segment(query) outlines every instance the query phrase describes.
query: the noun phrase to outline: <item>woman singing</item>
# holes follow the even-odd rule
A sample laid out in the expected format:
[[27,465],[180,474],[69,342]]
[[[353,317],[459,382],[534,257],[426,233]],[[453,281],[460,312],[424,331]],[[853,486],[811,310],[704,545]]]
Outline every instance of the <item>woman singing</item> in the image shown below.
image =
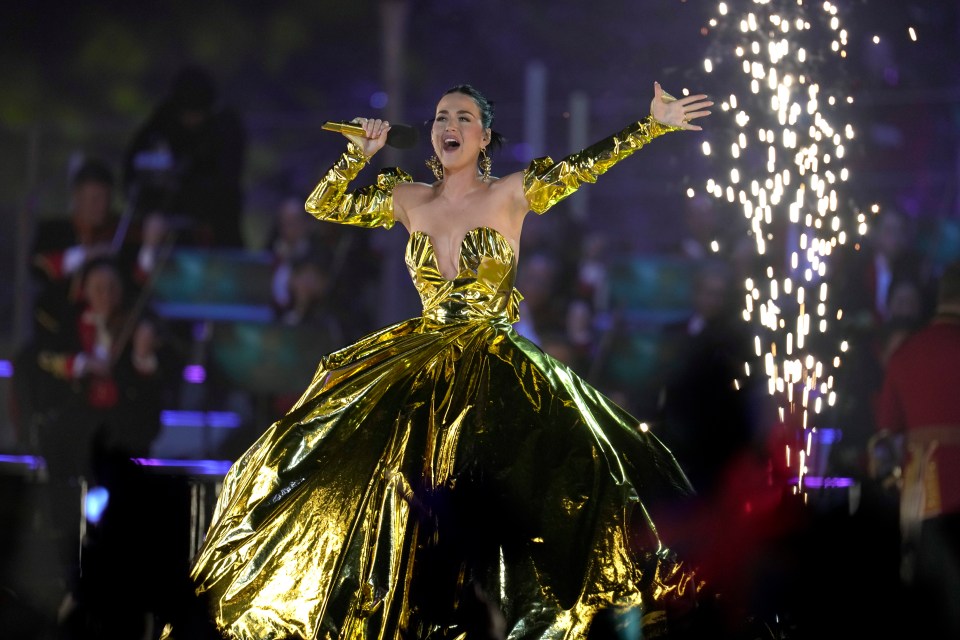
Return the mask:
[[192,578],[222,636],[233,638],[351,638],[408,639],[478,637],[476,620],[492,611],[501,626],[494,637],[563,639],[584,638],[596,613],[610,607],[637,607],[644,615],[645,636],[655,635],[674,604],[696,598],[697,580],[662,544],[647,509],[654,500],[685,495],[690,485],[669,451],[633,417],[513,329],[521,296],[514,287],[522,225],[530,210],[540,214],[657,137],[674,130],[701,130],[695,123],[713,103],[701,94],[673,100],[655,83],[650,116],[559,162],[540,157],[519,173],[493,177],[487,149],[499,142],[490,101],[468,84],[451,88],[438,102],[431,132],[433,184],[417,183],[400,169],[384,170],[371,186],[351,191],[349,184],[385,143],[391,125],[383,120],[358,118],[365,135],[348,135],[347,148],[306,200],[306,210],[320,220],[373,228],[402,224],[410,233],[404,260],[424,306],[421,316],[383,329],[323,358],[309,387],[288,414],[272,425],[234,465],[227,475],[208,534],[193,567]]

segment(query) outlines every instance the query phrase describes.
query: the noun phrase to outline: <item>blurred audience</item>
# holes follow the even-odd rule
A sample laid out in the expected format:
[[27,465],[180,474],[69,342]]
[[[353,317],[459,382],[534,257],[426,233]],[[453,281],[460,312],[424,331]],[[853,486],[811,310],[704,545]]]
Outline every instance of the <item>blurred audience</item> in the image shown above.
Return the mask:
[[[310,332],[311,349],[298,355],[303,359],[308,359],[309,363],[297,363],[308,366],[311,371],[319,357],[346,344],[344,326],[350,322],[350,318],[341,316],[338,300],[331,295],[332,286],[331,255],[323,253],[306,254],[292,262],[288,283],[288,306],[276,319],[279,323],[291,329],[301,328]],[[288,392],[271,394],[270,402],[271,408],[270,422],[281,417],[290,409],[301,394],[306,379],[295,384]]]
[[[156,212],[148,214],[143,221],[123,221],[114,209],[114,174],[109,165],[100,158],[86,158],[72,175],[69,219],[55,218],[41,223],[37,230],[31,261],[31,268],[36,288],[34,317],[39,325],[55,323],[80,296],[79,277],[88,262],[103,257],[111,257],[121,270],[125,286],[131,294],[145,286],[159,259],[161,248],[168,236],[168,227],[165,217]],[[44,326],[36,326],[36,330],[44,331]]]
[[222,104],[215,81],[209,72],[201,67],[191,65],[180,68],[167,94],[134,135],[124,155],[122,186],[138,215],[160,210],[170,216],[180,244],[204,246],[243,247],[242,214],[244,203],[243,177],[247,150],[247,136],[244,124],[235,110]]

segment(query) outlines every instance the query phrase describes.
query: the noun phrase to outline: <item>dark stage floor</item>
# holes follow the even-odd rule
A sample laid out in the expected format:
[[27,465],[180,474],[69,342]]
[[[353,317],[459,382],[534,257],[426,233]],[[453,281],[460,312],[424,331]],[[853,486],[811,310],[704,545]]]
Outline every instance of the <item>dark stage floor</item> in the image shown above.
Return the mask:
[[[164,623],[184,614],[191,605],[185,600],[189,559],[202,537],[226,463],[168,461],[168,466],[118,465],[107,507],[96,524],[80,519],[82,485],[73,485],[57,493],[36,465],[8,460],[0,466],[0,536],[0,639],[37,640],[68,638],[158,638]],[[849,488],[822,489],[808,495],[806,501],[788,498],[756,518],[721,512],[719,504],[665,516],[660,532],[682,556],[686,556],[718,590],[718,609],[751,622],[709,637],[764,638],[895,637],[899,631],[910,629],[916,612],[898,580],[898,538],[896,506],[889,496],[871,487],[857,487],[859,507],[851,514]],[[55,525],[72,522],[76,527],[69,536]],[[66,560],[80,560],[82,571],[72,572]],[[689,630],[677,637],[707,637]],[[76,594],[74,601],[64,600],[70,589]]]

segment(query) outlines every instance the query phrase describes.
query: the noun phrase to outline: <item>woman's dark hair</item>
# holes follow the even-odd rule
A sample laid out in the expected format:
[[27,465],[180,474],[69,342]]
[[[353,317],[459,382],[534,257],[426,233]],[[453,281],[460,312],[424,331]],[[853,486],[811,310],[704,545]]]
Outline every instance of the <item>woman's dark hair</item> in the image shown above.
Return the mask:
[[445,91],[443,95],[448,95],[452,93],[460,93],[466,95],[475,101],[480,111],[480,118],[483,127],[491,130],[490,139],[490,145],[499,149],[503,145],[504,138],[501,134],[493,130],[492,126],[494,119],[494,103],[486,98],[482,93],[470,84],[460,84],[452,87]]

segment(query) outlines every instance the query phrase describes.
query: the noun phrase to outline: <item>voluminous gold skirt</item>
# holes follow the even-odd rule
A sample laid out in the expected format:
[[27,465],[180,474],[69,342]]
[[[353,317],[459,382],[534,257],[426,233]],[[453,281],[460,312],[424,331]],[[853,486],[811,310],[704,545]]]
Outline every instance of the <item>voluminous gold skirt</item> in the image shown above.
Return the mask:
[[607,607],[642,607],[648,638],[669,601],[693,597],[694,578],[661,544],[647,507],[689,492],[689,484],[670,453],[653,434],[639,430],[637,420],[499,319],[438,325],[420,318],[390,326],[324,358],[307,390],[292,410],[268,429],[233,466],[225,480],[211,526],[191,575],[223,636],[237,639],[296,638],[455,638],[463,635],[465,601],[480,592],[503,613],[509,638],[583,638],[595,613]]

